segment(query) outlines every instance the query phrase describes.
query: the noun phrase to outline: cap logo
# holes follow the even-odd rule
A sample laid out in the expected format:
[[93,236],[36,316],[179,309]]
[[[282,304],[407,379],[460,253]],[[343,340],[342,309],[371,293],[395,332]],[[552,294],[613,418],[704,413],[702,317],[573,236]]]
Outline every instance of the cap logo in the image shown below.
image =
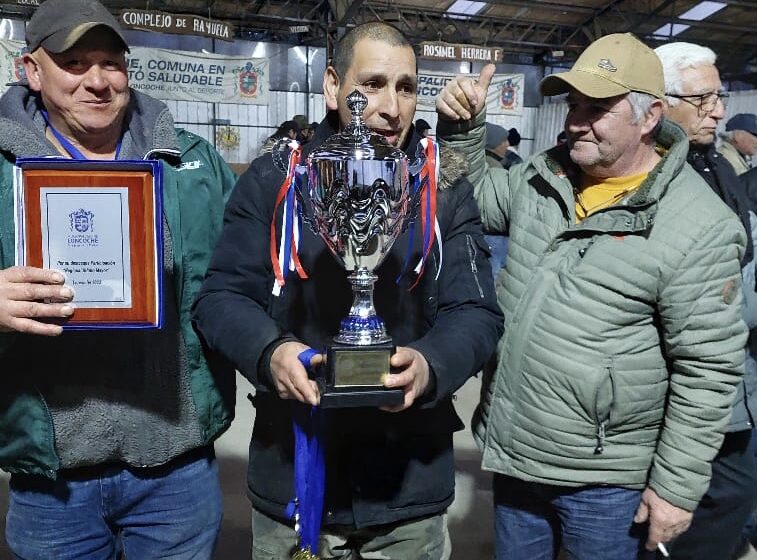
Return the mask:
[[616,66],[607,58],[602,58],[604,59],[600,59],[597,65],[600,68],[606,70],[610,72],[615,72],[618,70]]

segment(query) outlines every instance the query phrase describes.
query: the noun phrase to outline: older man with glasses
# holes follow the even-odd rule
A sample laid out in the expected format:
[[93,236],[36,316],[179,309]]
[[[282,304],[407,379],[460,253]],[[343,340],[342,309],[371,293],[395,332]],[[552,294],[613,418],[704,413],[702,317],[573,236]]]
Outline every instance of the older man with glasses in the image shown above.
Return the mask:
[[746,351],[746,373],[735,396],[732,413],[723,444],[712,465],[712,476],[709,488],[695,512],[690,529],[673,544],[671,554],[674,559],[728,560],[733,557],[739,541],[741,528],[754,507],[757,488],[754,442],[752,435],[757,408],[755,389],[757,382],[757,297],[755,293],[755,270],[754,245],[757,221],[733,167],[715,148],[716,129],[720,120],[724,118],[727,95],[721,91],[722,85],[715,63],[717,55],[708,48],[689,43],[675,42],[658,47],[655,51],[662,61],[668,105],[665,116],[680,125],[688,135],[690,145],[688,161],[713,190],[738,216],[748,234],[748,246],[741,263],[744,295],[744,317],[750,330]]

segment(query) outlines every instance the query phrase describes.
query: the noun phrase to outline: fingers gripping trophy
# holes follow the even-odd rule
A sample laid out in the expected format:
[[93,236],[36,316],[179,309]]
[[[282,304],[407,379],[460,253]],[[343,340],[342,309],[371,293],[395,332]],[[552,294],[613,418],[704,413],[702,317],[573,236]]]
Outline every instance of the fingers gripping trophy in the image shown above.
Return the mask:
[[[278,167],[288,173],[290,196],[295,206],[301,203],[304,220],[324,242],[337,261],[348,271],[353,293],[353,303],[327,351],[326,365],[317,373],[322,408],[395,405],[404,402],[403,390],[384,388],[383,377],[390,373],[390,358],[396,348],[374,306],[373,287],[378,278],[374,272],[388,254],[394,243],[413,219],[421,189],[411,192],[411,172],[420,172],[426,159],[424,154],[411,166],[405,153],[387,142],[383,136],[372,133],[363,121],[362,114],[367,104],[366,96],[355,90],[346,99],[352,114],[351,123],[309,154],[305,167],[298,164],[299,146],[290,151],[288,168],[281,159],[283,144],[273,151]],[[295,247],[272,255],[274,261],[279,257],[282,273],[290,261],[299,270]],[[288,213],[285,207],[283,228],[297,226],[296,210]],[[282,246],[295,244],[286,240],[298,237],[282,233]],[[294,189],[299,193],[298,197],[291,196]]]

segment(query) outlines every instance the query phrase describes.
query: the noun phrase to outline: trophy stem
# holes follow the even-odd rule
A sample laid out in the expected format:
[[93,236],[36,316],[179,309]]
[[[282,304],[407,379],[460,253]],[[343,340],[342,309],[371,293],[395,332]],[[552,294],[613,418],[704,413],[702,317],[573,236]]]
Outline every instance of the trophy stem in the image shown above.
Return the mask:
[[349,314],[341,322],[340,333],[333,339],[338,343],[352,345],[367,345],[387,343],[391,341],[391,337],[387,335],[383,320],[377,316],[373,300],[373,287],[378,277],[364,267],[362,267],[352,273],[348,278],[352,285],[353,295],[353,302]]

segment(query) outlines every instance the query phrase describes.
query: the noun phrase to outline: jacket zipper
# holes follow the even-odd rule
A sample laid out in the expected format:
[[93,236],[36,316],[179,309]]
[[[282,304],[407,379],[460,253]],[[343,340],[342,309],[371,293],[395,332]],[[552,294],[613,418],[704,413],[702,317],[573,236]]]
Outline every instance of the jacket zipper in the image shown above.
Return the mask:
[[472,237],[468,234],[466,234],[467,244],[470,261],[471,265],[471,269],[477,286],[480,298],[483,299],[484,295],[478,276],[478,272],[477,265],[475,261],[477,251],[476,250]]
[[597,429],[597,444],[595,448],[594,453],[596,455],[602,454],[604,450],[604,441],[606,434],[606,426],[607,422],[603,422],[598,424]]
[[[606,418],[603,418],[604,414],[603,411],[597,410],[596,412],[597,416],[596,419],[597,423],[596,430],[596,445],[594,451],[595,456],[604,453],[604,441],[606,437],[606,432],[609,421],[609,417],[612,404],[612,398],[607,406]],[[606,367],[608,379],[607,380],[611,387],[613,386],[612,371],[612,365],[608,364]],[[598,393],[601,389],[601,385],[598,390]]]

